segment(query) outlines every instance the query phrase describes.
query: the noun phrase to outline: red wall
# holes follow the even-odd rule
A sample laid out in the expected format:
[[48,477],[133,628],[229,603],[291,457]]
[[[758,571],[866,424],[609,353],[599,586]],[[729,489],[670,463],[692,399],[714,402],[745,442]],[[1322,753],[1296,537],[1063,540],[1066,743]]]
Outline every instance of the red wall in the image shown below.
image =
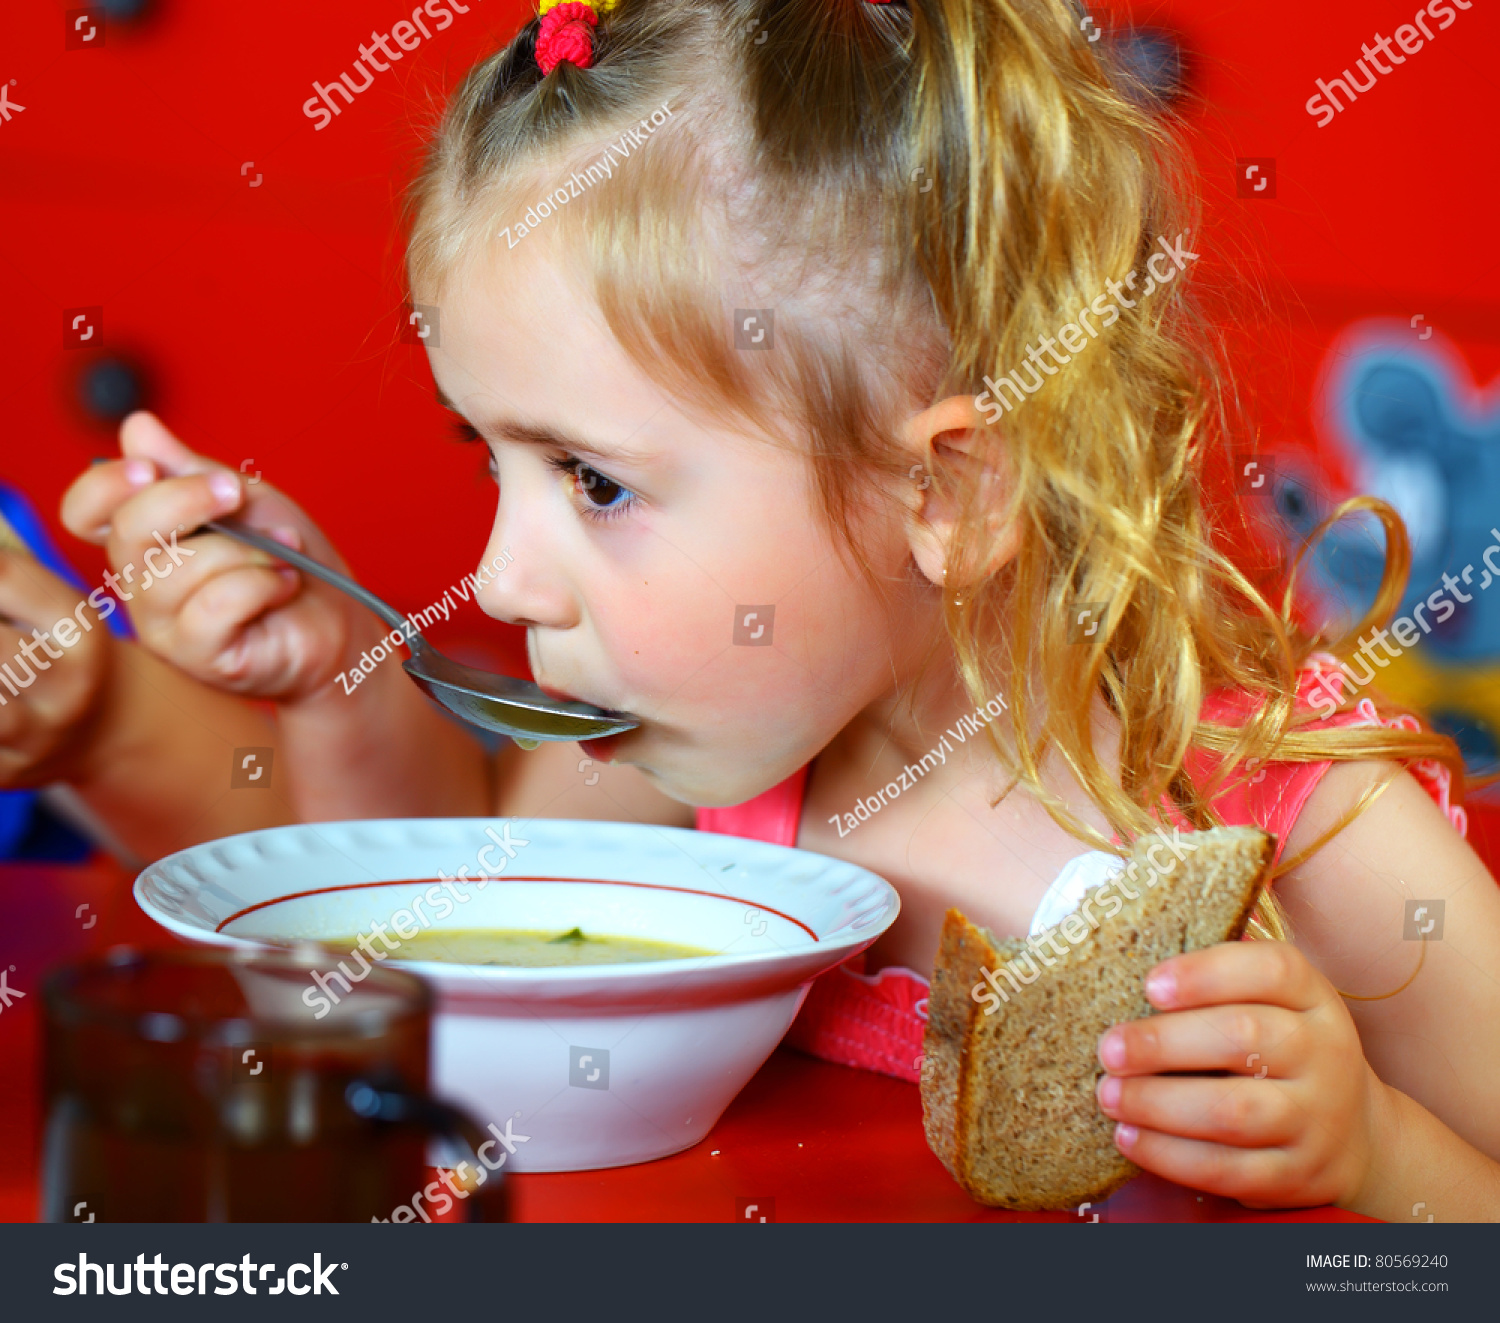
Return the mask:
[[[526,8],[512,0],[481,0],[386,73],[322,132],[301,111],[315,78],[326,83],[351,66],[360,42],[404,16],[402,3],[209,4],[162,0],[136,29],[110,25],[103,49],[64,50],[66,0],[29,0],[0,12],[0,79],[18,110],[0,128],[6,317],[0,318],[0,477],[25,487],[50,517],[68,480],[114,442],[67,405],[68,379],[89,351],[62,349],[62,309],[103,304],[105,347],[138,355],[155,379],[154,405],[190,444],[237,466],[245,459],[313,511],[367,582],[399,605],[418,610],[478,561],[494,499],[478,452],[452,443],[420,350],[395,340],[401,294],[397,204],[446,87],[514,30]],[[1115,5],[1115,11],[1180,33],[1192,69],[1189,119],[1199,130],[1207,215],[1193,245],[1204,281],[1248,281],[1269,297],[1270,322],[1240,325],[1244,384],[1265,413],[1267,443],[1312,439],[1309,391],[1324,350],[1337,329],[1359,316],[1415,316],[1457,342],[1481,383],[1500,367],[1494,312],[1500,296],[1500,255],[1492,244],[1497,210],[1495,76],[1500,20],[1492,6],[1476,5],[1324,129],[1303,109],[1315,82],[1353,64],[1361,43],[1410,19],[1417,0],[1343,0],[1315,7],[1283,0]],[[1235,198],[1235,157],[1276,157],[1279,184],[1275,201]],[[507,634],[470,607],[446,634],[503,648]],[[64,542],[87,573],[98,553]]]

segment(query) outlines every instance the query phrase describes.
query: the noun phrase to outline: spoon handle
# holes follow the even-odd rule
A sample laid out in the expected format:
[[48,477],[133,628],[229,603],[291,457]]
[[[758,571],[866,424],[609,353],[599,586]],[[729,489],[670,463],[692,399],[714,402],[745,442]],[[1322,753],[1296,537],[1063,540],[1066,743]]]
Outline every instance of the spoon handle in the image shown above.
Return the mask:
[[[385,602],[348,577],[275,540],[229,520],[210,520],[203,528],[225,535],[286,562],[343,592],[368,608],[393,628],[401,628],[407,624],[406,618]],[[406,640],[414,652],[426,642],[414,630]]]

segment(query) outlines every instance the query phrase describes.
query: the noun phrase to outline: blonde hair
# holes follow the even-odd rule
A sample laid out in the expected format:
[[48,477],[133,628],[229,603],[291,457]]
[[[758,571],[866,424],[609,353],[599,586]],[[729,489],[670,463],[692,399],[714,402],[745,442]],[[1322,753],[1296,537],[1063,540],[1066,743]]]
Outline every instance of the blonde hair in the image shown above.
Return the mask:
[[[435,303],[462,264],[494,249],[497,232],[664,104],[671,120],[615,163],[608,184],[576,192],[547,224],[588,271],[606,323],[629,356],[680,398],[807,446],[825,513],[861,565],[856,516],[871,492],[911,479],[894,431],[911,406],[980,390],[1147,260],[1158,243],[1195,230],[1188,161],[1165,116],[1144,107],[1096,53],[1066,0],[911,0],[906,7],[853,0],[619,0],[596,28],[594,68],[539,71],[533,54],[537,22],[470,72],[452,100],[412,195],[408,272],[413,290]],[[999,759],[1067,832],[1098,849],[1115,849],[1041,782],[1045,754],[1060,755],[1122,840],[1156,827],[1152,811],[1166,794],[1194,827],[1219,822],[1210,800],[1250,760],[1440,759],[1462,777],[1457,745],[1429,729],[1305,729],[1312,715],[1293,712],[1297,669],[1324,640],[1293,622],[1294,564],[1277,610],[1223,548],[1236,515],[1209,507],[1204,474],[1243,430],[1221,349],[1183,274],[1098,332],[1098,340],[975,441],[980,455],[1013,478],[1006,510],[985,509],[977,482],[954,492],[962,515],[949,558],[946,627],[965,684],[976,704],[1009,693],[1011,736],[989,732]],[[1366,497],[1341,509],[1370,508],[1387,529],[1388,565],[1370,620],[1388,619],[1402,593],[1409,559],[1404,531],[1390,507]],[[774,308],[774,353],[736,352],[729,327],[734,310]],[[1260,710],[1241,728],[1202,721],[1203,699],[1225,686],[1253,694]],[[1106,701],[1120,725],[1118,784],[1093,748],[1092,696]],[[1108,604],[1091,639],[1070,642],[1070,622],[1083,603]],[[1202,786],[1183,770],[1191,746],[1226,755]],[[992,568],[997,523],[1022,531],[1014,559]],[[1262,936],[1286,933],[1268,892],[1253,925]],[[1294,867],[1369,804],[1388,776],[1313,846],[1277,869]]]

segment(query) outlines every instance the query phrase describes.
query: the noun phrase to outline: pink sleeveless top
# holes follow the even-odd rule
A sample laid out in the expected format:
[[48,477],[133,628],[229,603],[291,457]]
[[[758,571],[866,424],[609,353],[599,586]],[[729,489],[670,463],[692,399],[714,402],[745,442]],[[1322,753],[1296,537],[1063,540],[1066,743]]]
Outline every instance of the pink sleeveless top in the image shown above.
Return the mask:
[[[785,1042],[825,1060],[918,1081],[927,1016],[928,980],[914,971],[892,966],[867,976],[862,955],[815,980]],[[1226,788],[1213,803],[1227,825],[1259,825],[1276,838],[1275,859],[1279,859],[1289,832],[1307,800],[1332,763],[1268,763],[1248,780]],[[736,807],[697,810],[697,829],[795,846],[800,823],[809,767],[805,767],[765,793]],[[1417,760],[1408,768],[1463,836],[1468,832],[1464,809],[1450,804],[1451,776],[1448,767],[1434,760]],[[1321,652],[1310,657],[1299,678],[1297,708],[1311,708],[1310,693],[1321,679],[1333,692],[1342,693],[1343,675],[1334,656]],[[1314,722],[1315,727],[1357,727],[1377,725],[1419,729],[1416,719],[1405,714],[1383,722],[1367,697],[1354,710]],[[1254,708],[1252,694],[1213,694],[1203,706],[1204,719],[1231,725],[1244,720]],[[1187,771],[1198,779],[1212,771],[1217,755],[1196,749],[1188,756]],[[1182,819],[1163,805],[1169,823],[1182,824]]]

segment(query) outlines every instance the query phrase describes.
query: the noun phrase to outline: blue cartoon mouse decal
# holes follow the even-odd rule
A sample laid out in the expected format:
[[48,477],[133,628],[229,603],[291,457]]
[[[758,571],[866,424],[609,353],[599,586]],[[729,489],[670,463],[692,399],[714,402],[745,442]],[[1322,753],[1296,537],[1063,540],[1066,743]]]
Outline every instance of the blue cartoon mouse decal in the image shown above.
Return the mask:
[[[1339,499],[1360,492],[1388,501],[1403,518],[1413,558],[1407,588],[1391,624],[1362,636],[1344,668],[1358,684],[1371,683],[1426,712],[1436,727],[1457,739],[1471,772],[1491,771],[1500,757],[1500,395],[1477,391],[1459,354],[1432,331],[1378,320],[1355,325],[1330,348],[1314,399],[1326,450],[1338,450],[1353,484],[1339,495],[1309,461],[1285,455],[1273,458],[1271,485],[1277,520],[1291,546],[1298,547]],[[1359,620],[1374,601],[1385,559],[1385,533],[1373,516],[1356,514],[1338,523],[1304,559],[1299,578],[1324,618]]]

